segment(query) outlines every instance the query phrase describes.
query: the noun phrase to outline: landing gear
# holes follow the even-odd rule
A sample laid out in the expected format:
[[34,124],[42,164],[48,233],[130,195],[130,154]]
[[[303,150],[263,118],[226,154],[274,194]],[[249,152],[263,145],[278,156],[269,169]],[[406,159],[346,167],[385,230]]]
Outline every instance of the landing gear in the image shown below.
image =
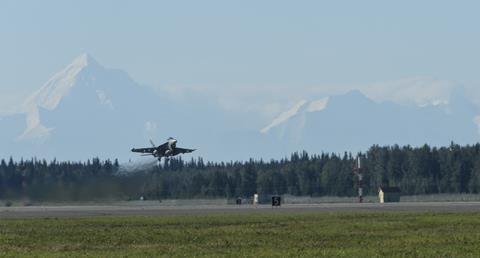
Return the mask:
[[161,166],[161,157],[158,157],[157,160],[157,167],[160,168]]
[[[164,157],[164,165],[168,164],[170,162],[171,158],[169,157]],[[158,157],[157,160],[157,166],[160,167],[161,167],[161,165],[162,157]]]
[[171,158],[167,157],[164,157],[164,167],[167,167],[169,165]]

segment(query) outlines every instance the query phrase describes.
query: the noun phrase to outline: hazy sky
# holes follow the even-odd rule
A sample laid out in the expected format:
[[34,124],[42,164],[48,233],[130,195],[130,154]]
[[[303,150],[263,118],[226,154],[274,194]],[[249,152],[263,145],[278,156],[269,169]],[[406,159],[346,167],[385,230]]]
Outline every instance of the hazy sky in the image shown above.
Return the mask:
[[253,98],[275,95],[288,97],[290,93],[315,88],[320,91],[345,85],[363,85],[374,84],[381,88],[378,83],[426,76],[473,86],[479,85],[480,49],[480,1],[335,1],[117,1],[15,1],[0,2],[0,108],[13,104],[30,92],[39,88],[51,76],[83,52],[88,52],[105,66],[124,69],[138,82],[159,88],[180,89],[203,89],[220,94],[227,104],[236,105],[233,101],[238,92]]

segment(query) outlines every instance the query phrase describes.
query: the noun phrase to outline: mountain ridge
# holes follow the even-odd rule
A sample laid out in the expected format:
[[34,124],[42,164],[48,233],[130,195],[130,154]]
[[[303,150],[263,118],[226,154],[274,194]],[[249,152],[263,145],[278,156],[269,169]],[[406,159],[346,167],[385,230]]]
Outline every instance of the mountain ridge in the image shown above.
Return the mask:
[[53,76],[25,101],[25,113],[0,119],[1,128],[0,143],[5,147],[1,149],[0,155],[7,156],[40,157],[66,159],[85,159],[97,156],[104,158],[137,159],[129,150],[133,147],[148,146],[148,140],[153,139],[158,143],[170,136],[178,138],[181,146],[199,149],[193,154],[217,161],[281,158],[295,151],[305,150],[313,153],[353,151],[364,150],[374,144],[385,144],[420,145],[426,143],[434,145],[447,145],[452,141],[462,144],[477,142],[479,138],[480,117],[477,109],[468,99],[463,91],[449,88],[449,98],[444,97],[438,104],[435,97],[427,98],[432,101],[423,106],[403,105],[390,100],[376,101],[359,90],[350,91],[345,94],[305,98],[298,101],[261,128],[254,126],[245,126],[256,113],[237,114],[223,109],[207,96],[182,100],[175,99],[136,82],[125,71],[104,67],[88,54],[83,54]]
[[390,101],[376,102],[367,97],[359,91],[353,91],[342,95],[330,96],[327,107],[317,112],[298,112],[268,133],[282,141],[289,141],[292,146],[301,146],[308,151],[317,151],[322,148],[331,151],[338,151],[351,150],[360,151],[374,144],[390,145],[394,144],[413,145],[421,145],[425,143],[436,145],[445,145],[452,141],[463,144],[477,142],[479,138],[477,125],[474,121],[477,111],[473,106],[466,104],[464,96],[458,96],[448,106],[436,106],[432,105],[420,107],[403,106]]

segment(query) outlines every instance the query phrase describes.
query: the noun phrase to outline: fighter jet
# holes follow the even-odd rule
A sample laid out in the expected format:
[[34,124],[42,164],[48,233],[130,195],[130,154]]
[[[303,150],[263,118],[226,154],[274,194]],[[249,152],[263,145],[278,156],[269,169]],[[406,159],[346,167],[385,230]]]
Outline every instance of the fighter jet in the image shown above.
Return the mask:
[[131,151],[133,152],[137,152],[142,153],[142,156],[147,156],[151,155],[157,158],[160,163],[162,157],[165,157],[167,159],[170,157],[175,156],[179,154],[190,153],[196,150],[197,149],[188,149],[176,147],[177,140],[171,137],[170,136],[165,143],[158,146],[155,145],[151,139],[150,142],[152,144],[152,148],[132,148]]

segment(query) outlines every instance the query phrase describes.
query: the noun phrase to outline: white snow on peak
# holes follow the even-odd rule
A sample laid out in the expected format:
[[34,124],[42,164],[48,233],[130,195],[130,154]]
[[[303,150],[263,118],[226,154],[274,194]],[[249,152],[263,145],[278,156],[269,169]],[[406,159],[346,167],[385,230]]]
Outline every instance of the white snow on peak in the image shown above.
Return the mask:
[[262,129],[261,130],[260,132],[265,134],[266,133],[272,128],[277,126],[288,120],[290,118],[296,115],[298,112],[307,102],[306,100],[301,100],[289,110],[282,113],[276,118],[274,119],[272,123]]
[[[23,109],[25,110],[27,117],[27,127],[23,134],[19,137],[20,139],[41,138],[49,135],[49,131],[53,130],[42,125],[38,109],[40,107],[49,110],[55,109],[63,97],[69,94],[70,91],[75,84],[79,73],[87,67],[102,67],[89,55],[85,53],[76,58],[72,63],[49,79],[40,89],[33,94],[24,102]],[[103,99],[99,94],[100,101],[105,104],[113,108],[110,100],[103,93]]]
[[420,107],[435,106],[448,105],[452,92],[459,86],[455,82],[428,77],[412,77],[395,81],[383,82],[377,83],[363,87],[362,92],[369,98],[378,102],[391,101],[398,104],[407,105],[411,105]]
[[69,65],[61,71],[49,79],[42,87],[26,100],[25,106],[28,111],[33,106],[38,106],[50,110],[54,110],[63,97],[68,94],[71,89],[75,84],[78,75],[86,66],[99,66],[97,62],[88,54],[83,54],[78,57]]
[[443,100],[437,99],[439,100],[432,100],[429,102],[417,103],[417,106],[421,108],[425,107],[436,106],[434,107],[443,106],[447,106],[449,105],[449,101],[447,100]]
[[90,64],[96,64],[96,61],[87,53],[83,53],[75,59],[74,60],[71,64],[73,66],[77,66],[84,67]]
[[324,110],[327,106],[329,101],[329,97],[325,97],[325,98],[318,100],[310,102],[309,106],[307,108],[307,112],[315,112]]
[[111,100],[106,94],[103,90],[96,90],[97,96],[101,104],[106,106],[110,109],[113,110],[114,108],[113,104]]
[[41,124],[38,108],[36,107],[31,107],[31,109],[27,111],[26,116],[26,120],[27,126],[23,133],[17,138],[21,140],[43,138],[49,135],[52,128],[47,128]]

